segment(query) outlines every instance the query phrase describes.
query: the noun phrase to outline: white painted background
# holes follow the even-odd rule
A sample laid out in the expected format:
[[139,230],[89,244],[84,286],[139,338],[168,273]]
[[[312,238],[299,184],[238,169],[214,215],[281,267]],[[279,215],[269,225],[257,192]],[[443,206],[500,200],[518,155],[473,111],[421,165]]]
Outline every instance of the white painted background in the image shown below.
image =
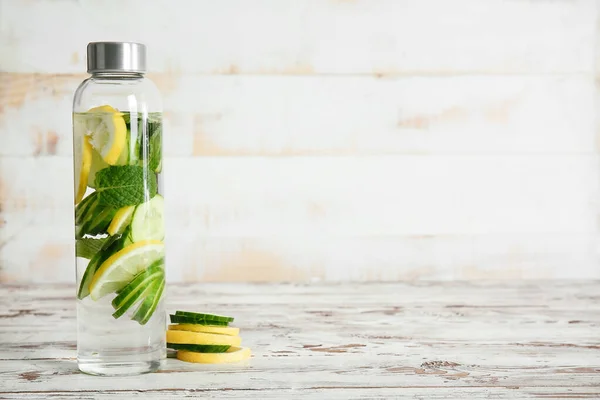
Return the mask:
[[598,261],[599,181],[597,103],[597,69],[600,4],[594,0],[415,0],[295,1],[291,0],[153,1],[0,0],[0,282],[74,281],[70,110],[73,91],[85,76],[85,46],[91,40],[134,40],[148,44],[150,75],[162,91],[166,106],[165,179],[168,203],[168,273],[171,281],[339,280],[600,278]]

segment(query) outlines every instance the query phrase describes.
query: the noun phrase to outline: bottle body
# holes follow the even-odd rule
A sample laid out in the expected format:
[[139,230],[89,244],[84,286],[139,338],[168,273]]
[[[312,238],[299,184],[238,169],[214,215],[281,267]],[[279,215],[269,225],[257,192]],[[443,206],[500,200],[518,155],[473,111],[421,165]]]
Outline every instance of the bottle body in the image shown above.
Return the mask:
[[164,299],[165,286],[164,217],[164,202],[162,188],[162,106],[157,88],[139,73],[124,73],[96,73],[82,83],[75,93],[73,109],[75,224],[77,293],[78,365],[83,372],[100,375],[126,375],[151,372],[157,369],[166,355]]

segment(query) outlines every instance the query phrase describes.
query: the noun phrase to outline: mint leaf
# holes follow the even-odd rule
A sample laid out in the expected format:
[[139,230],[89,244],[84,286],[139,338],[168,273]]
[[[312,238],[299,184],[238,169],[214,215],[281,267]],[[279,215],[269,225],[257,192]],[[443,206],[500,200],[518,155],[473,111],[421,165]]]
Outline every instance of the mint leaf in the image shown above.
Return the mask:
[[76,241],[76,256],[88,259],[90,259],[99,251],[100,251],[107,242],[109,237],[103,238],[81,238]]
[[128,165],[121,166],[111,166],[101,170],[96,173],[95,185],[99,203],[119,208],[132,205],[137,205],[149,200],[157,194],[157,183],[156,174],[151,170],[142,166]]

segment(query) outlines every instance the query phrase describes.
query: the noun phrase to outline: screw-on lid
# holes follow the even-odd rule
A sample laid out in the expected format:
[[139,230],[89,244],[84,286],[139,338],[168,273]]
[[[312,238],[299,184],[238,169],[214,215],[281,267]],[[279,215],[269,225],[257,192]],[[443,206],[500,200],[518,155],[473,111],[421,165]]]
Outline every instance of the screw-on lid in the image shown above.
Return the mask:
[[146,70],[146,46],[140,43],[126,42],[90,42],[87,47],[87,73],[104,72],[129,72],[144,73]]

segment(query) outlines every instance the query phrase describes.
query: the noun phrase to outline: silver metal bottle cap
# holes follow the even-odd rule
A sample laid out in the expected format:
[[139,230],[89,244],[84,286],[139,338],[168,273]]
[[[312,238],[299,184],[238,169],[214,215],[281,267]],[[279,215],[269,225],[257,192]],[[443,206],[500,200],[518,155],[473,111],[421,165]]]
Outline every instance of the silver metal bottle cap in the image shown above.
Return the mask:
[[129,72],[144,73],[146,70],[146,46],[140,43],[126,42],[92,42],[87,45],[87,73],[104,72]]

